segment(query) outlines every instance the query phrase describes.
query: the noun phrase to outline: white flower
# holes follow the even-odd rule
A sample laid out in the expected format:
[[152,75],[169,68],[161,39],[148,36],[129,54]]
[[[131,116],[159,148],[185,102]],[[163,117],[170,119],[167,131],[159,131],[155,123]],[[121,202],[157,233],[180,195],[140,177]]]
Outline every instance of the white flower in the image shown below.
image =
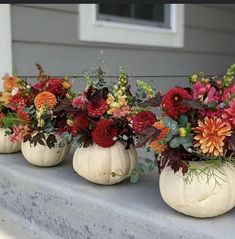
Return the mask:
[[19,90],[19,88],[17,87],[13,87],[12,91],[11,92],[12,97],[13,96],[17,94]]

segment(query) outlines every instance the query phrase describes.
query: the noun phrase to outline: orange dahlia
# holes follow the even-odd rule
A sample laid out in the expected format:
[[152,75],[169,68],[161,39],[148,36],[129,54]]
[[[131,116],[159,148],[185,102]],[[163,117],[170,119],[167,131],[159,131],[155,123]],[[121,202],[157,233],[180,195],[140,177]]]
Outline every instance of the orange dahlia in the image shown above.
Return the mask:
[[53,109],[57,103],[57,99],[56,99],[55,95],[47,91],[45,91],[40,93],[35,97],[34,102],[34,103],[37,109],[39,109],[44,106],[46,106],[51,109]]
[[157,138],[152,142],[150,144],[151,149],[157,153],[161,153],[165,151],[167,149],[167,145],[165,144],[161,144],[160,141],[164,139],[169,132],[170,130],[170,128],[166,128],[163,122],[164,121],[159,121],[157,122],[153,125],[153,126],[158,129],[161,130],[161,131]]
[[218,156],[223,154],[223,150],[224,142],[223,142],[226,136],[231,136],[232,131],[230,126],[227,126],[223,119],[215,117],[211,118],[206,117],[204,123],[200,120],[198,120],[198,127],[195,128],[195,132],[198,134],[193,138],[198,141],[194,146],[200,148],[204,154],[207,154],[211,156]]
[[9,76],[7,73],[6,75],[4,75],[3,79],[4,81],[3,86],[4,84],[4,89],[9,92],[11,92],[13,88],[18,86],[17,82],[18,80],[18,78],[14,76]]

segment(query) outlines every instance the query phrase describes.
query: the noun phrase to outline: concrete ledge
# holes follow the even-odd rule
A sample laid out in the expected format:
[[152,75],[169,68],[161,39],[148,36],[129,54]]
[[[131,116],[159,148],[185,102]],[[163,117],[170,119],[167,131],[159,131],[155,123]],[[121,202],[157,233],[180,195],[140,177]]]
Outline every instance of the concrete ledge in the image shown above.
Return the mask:
[[3,208],[0,208],[0,238],[3,239],[39,239],[48,238],[53,239],[54,237],[43,231],[39,229],[37,225],[24,220],[20,217],[14,214],[10,213],[7,209]]
[[123,239],[200,239],[215,238],[231,239],[235,237],[235,210],[217,218],[211,219],[196,219],[182,215],[172,210],[162,201],[158,188],[157,175],[154,174],[149,177],[142,178],[140,182],[136,184],[132,184],[127,181],[114,186],[102,186],[93,184],[79,177],[72,169],[72,154],[70,154],[68,160],[59,166],[51,168],[41,168],[30,165],[24,160],[22,155],[20,154],[0,155],[0,205],[29,223],[37,224],[41,230],[55,235],[54,238],[77,239],[104,239],[108,238]]

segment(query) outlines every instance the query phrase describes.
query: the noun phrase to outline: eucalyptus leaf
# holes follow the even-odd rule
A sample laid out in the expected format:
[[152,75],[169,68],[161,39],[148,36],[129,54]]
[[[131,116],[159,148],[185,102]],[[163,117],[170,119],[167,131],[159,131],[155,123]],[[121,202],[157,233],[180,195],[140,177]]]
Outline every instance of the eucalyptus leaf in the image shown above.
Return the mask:
[[170,142],[170,146],[171,148],[175,148],[179,147],[180,143],[181,145],[180,137],[177,137],[173,138]]
[[168,142],[172,139],[173,135],[171,132],[171,131],[166,135],[165,140]]
[[180,143],[182,144],[185,149],[190,148],[192,145],[192,140],[193,140],[191,136],[186,136],[188,137],[180,137]]
[[187,124],[188,122],[188,116],[184,115],[181,115],[178,120],[178,123],[183,126]]
[[139,174],[135,172],[135,173],[132,174],[130,178],[131,183],[136,183],[139,179]]
[[145,158],[144,161],[148,164],[150,164],[154,162],[148,158]]
[[208,103],[207,106],[209,108],[216,108],[217,102],[216,101],[212,101]]
[[178,127],[177,122],[170,118],[171,117],[164,116],[163,118],[163,122],[166,127],[171,129],[171,131],[173,135],[178,134]]
[[156,166],[154,165],[156,164],[152,163],[148,165],[148,169],[151,173],[152,172],[154,171]]

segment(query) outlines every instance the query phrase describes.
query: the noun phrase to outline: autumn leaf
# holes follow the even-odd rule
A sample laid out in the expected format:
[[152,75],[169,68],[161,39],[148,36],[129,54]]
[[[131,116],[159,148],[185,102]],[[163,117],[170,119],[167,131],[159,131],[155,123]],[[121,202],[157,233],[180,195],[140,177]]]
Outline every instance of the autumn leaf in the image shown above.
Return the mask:
[[137,148],[144,147],[148,142],[150,143],[156,139],[159,135],[160,134],[160,130],[159,130],[153,126],[150,126],[140,132],[137,136],[138,136],[138,140],[136,145],[134,146]]
[[177,103],[183,105],[184,105],[189,107],[193,109],[203,109],[203,108],[200,102],[199,102],[195,100],[189,100],[185,99],[187,100],[182,100]]
[[138,105],[141,107],[156,107],[160,106],[160,105],[162,101],[162,95],[159,93],[157,93],[156,96],[153,97],[148,100],[143,102]]
[[54,147],[55,145],[56,142],[57,144],[57,140],[54,134],[50,134],[46,140],[46,143],[47,145],[50,149]]

